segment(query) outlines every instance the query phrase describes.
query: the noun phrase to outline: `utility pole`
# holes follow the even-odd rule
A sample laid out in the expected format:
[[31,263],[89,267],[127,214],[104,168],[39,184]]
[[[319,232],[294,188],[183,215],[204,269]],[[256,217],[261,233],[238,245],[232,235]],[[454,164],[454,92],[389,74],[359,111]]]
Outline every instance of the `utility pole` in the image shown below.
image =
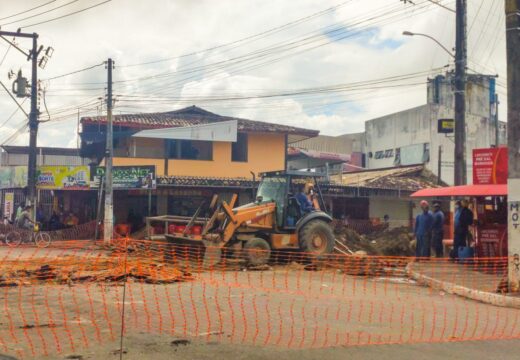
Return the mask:
[[112,111],[113,107],[112,90],[112,76],[113,62],[110,57],[107,62],[107,68],[108,72],[107,79],[107,113],[106,136],[105,167],[105,198],[104,221],[104,244],[110,244],[113,237],[114,220],[113,213],[113,178],[112,174],[113,158],[113,132]]
[[[0,31],[0,36],[5,39],[4,37],[11,37],[32,38],[32,48],[28,55],[17,46],[11,43],[13,46],[25,55],[27,55],[27,59],[31,61],[31,91],[30,95],[31,99],[31,108],[29,116],[29,128],[30,134],[29,145],[28,168],[28,186],[27,203],[34,206],[36,201],[36,177],[37,155],[37,137],[39,121],[38,98],[38,58],[43,47],[38,48],[38,33],[28,33],[16,32]],[[23,93],[19,93],[16,96],[21,97],[27,96]],[[26,91],[23,89],[19,89],[19,92]]]
[[464,185],[467,183],[466,174],[467,170],[466,165],[466,126],[465,117],[466,107],[465,100],[467,49],[467,0],[456,0],[456,40],[455,63],[455,151],[454,174],[454,185]]
[[[39,115],[38,104],[38,85],[37,81],[38,57],[39,53],[37,43],[38,35],[33,33],[32,44],[32,49],[30,54],[31,58],[31,108],[29,116],[29,128],[30,134],[29,145],[28,168],[28,190],[29,188],[28,198],[31,205],[35,206],[36,186],[36,177],[37,155],[37,147],[38,119]],[[36,212],[36,209],[33,210],[33,216]]]
[[520,175],[520,61],[520,0],[505,0],[506,26],[507,71],[508,103],[507,131],[509,160],[508,167],[508,221],[509,289],[512,293],[520,291]]

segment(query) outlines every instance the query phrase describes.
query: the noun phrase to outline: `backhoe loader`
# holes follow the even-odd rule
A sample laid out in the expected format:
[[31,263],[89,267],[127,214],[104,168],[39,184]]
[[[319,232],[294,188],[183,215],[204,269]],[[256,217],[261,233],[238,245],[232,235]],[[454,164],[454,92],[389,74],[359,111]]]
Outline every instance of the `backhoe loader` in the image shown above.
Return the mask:
[[[257,191],[256,200],[251,203],[235,207],[237,195],[233,196],[229,203],[225,201],[218,203],[218,197],[214,196],[208,208],[214,211],[206,218],[199,217],[203,204],[185,225],[177,226],[180,231],[164,235],[169,243],[178,243],[195,242],[215,249],[224,250],[228,253],[234,251],[241,251],[250,265],[262,265],[268,263],[272,250],[298,250],[318,256],[333,252],[335,239],[329,223],[333,220],[323,209],[325,208],[318,181],[319,174],[299,171],[278,171],[261,174],[262,178]],[[302,205],[302,192],[308,198],[307,207]],[[193,232],[194,227],[199,228]]]

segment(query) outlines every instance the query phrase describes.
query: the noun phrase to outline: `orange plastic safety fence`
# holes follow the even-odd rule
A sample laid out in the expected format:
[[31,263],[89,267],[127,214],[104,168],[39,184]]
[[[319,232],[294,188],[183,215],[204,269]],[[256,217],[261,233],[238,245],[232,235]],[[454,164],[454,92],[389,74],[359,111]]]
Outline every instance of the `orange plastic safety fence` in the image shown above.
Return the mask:
[[[331,255],[321,258],[298,252],[274,252],[268,265],[248,266],[247,255],[240,249],[223,251],[195,246],[178,246],[159,242],[120,240],[110,246],[86,241],[55,243],[49,248],[22,247],[18,248],[0,247],[0,302],[4,315],[0,324],[0,352],[23,358],[73,352],[105,343],[118,344],[124,307],[125,313],[124,335],[146,333],[211,341],[289,348],[309,348],[356,345],[519,338],[520,334],[519,309],[474,301],[457,295],[465,289],[499,299],[507,270],[507,258],[491,258],[456,263],[446,259],[424,259],[418,262],[414,258]],[[423,287],[423,281],[434,286]],[[127,295],[123,301],[123,285]]]

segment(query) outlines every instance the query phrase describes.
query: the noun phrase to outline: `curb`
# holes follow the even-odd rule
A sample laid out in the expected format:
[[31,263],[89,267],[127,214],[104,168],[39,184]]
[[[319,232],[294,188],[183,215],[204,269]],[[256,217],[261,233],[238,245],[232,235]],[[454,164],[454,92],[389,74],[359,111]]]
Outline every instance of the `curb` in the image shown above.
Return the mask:
[[406,267],[406,274],[411,278],[421,284],[426,285],[434,289],[439,289],[451,294],[456,295],[496,306],[520,309],[520,297],[514,297],[473,289],[463,286],[435,279],[413,270],[413,263],[409,263]]

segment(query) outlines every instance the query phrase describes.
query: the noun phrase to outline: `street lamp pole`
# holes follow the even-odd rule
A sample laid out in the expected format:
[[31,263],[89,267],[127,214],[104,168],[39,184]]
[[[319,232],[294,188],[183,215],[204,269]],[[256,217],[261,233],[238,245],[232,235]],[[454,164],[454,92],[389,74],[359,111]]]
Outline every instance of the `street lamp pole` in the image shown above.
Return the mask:
[[[455,151],[454,174],[454,185],[464,185],[467,183],[466,174],[466,161],[465,146],[466,140],[465,117],[465,101],[466,61],[467,55],[465,43],[465,25],[460,25],[464,28],[459,31],[459,22],[465,23],[465,13],[461,16],[457,11],[457,40],[456,53],[454,54],[436,39],[429,35],[421,33],[416,33],[404,30],[403,35],[408,36],[421,36],[432,40],[444,50],[455,61],[455,89],[454,93],[455,101]],[[456,1],[458,7],[460,1]],[[463,16],[464,19],[458,19]]]

